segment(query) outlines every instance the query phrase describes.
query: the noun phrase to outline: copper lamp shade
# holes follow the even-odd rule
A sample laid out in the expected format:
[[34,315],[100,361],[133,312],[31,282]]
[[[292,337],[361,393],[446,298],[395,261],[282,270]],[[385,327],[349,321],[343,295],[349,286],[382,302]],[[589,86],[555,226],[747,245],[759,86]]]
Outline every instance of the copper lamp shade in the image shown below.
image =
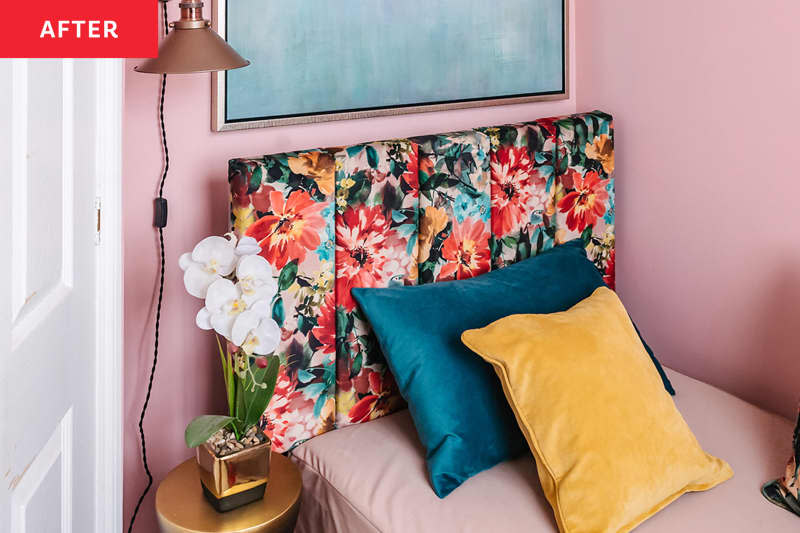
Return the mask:
[[175,74],[218,71],[234,69],[250,65],[249,61],[243,58],[214,31],[210,27],[210,22],[202,17],[203,1],[186,1],[180,3],[181,19],[169,25],[173,29],[166,37],[159,48],[158,57],[149,59],[134,69],[144,73]]

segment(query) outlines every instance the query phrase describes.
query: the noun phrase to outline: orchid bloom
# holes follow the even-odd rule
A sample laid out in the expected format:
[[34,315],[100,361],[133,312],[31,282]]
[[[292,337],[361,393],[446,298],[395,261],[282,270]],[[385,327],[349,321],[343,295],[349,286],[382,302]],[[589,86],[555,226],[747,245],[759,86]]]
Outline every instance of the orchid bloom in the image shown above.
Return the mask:
[[248,306],[258,300],[265,299],[269,300],[276,294],[278,287],[272,275],[272,268],[268,261],[261,256],[257,255],[248,255],[241,258],[236,268],[236,279],[239,281],[235,284],[242,293],[242,297]]
[[[277,328],[279,341],[280,333],[277,323],[260,325],[262,319],[275,323],[271,318],[270,302],[279,288],[272,277],[272,267],[263,257],[255,255],[247,255],[240,260],[236,270],[237,284],[228,279],[222,278],[212,283],[207,292],[205,307],[198,312],[196,319],[197,326],[203,329],[212,329],[238,346],[247,341],[251,330],[255,328],[272,328],[253,335],[262,340],[272,338],[270,331]],[[259,341],[251,341],[252,348],[260,347]]]
[[[234,285],[230,280],[222,279],[215,282],[209,288],[205,307],[197,314],[196,323],[202,329],[213,329],[248,354],[267,355],[272,353],[281,340],[281,330],[277,323],[271,318],[269,302],[277,287],[271,286],[258,288],[253,292],[263,297],[248,300],[247,295],[241,290],[238,283]],[[272,293],[266,292],[272,288]]]
[[241,313],[233,324],[231,341],[249,355],[255,354],[260,355],[269,355],[276,349],[281,339],[281,330],[277,323],[269,316],[263,316],[256,311],[247,310]]
[[241,256],[249,256],[259,254],[261,251],[261,247],[256,239],[252,237],[248,236],[243,236],[238,242],[236,246],[235,251],[236,255]]
[[274,351],[281,339],[281,329],[271,316],[271,302],[279,289],[273,277],[273,266],[259,254],[262,250],[255,238],[245,236],[239,240],[230,232],[226,237],[209,237],[200,242],[190,254],[183,254],[180,263],[185,272],[184,279],[187,291],[194,296],[205,298],[205,306],[196,314],[196,324],[200,329],[213,330],[249,355],[268,355]]
[[232,335],[233,326],[239,315],[248,310],[255,312],[262,316],[270,316],[269,298],[247,298],[239,286],[228,279],[222,278],[209,285],[205,302],[205,307],[200,310],[196,317],[196,325],[202,329],[212,329],[227,339],[233,342]]
[[197,244],[191,253],[184,253],[179,260],[179,264],[184,273],[184,284],[188,293],[198,298],[206,298],[209,287],[215,282],[232,273],[236,266],[238,258],[235,252],[236,244],[236,239],[232,234],[229,239],[217,236],[211,236],[204,239]]

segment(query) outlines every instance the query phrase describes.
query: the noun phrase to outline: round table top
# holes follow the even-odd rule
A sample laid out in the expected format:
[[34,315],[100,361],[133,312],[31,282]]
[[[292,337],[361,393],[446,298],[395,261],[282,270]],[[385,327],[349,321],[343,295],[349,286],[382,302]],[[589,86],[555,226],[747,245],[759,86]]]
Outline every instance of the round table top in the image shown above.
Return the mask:
[[164,533],[239,533],[274,532],[291,530],[299,504],[302,485],[299,471],[291,460],[278,453],[272,453],[270,460],[270,473],[265,495],[263,499],[225,513],[216,512],[204,498],[195,458],[191,458],[173,469],[159,485],[156,495],[156,510],[160,526]]

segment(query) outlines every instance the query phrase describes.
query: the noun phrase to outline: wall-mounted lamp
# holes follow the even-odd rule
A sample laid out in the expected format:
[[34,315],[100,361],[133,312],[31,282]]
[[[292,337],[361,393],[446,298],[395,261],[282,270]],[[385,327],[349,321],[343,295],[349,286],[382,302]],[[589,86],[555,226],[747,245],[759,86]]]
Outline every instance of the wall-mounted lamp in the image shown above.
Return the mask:
[[198,0],[179,3],[181,15],[179,20],[168,25],[175,31],[168,33],[159,48],[158,57],[149,59],[134,69],[138,72],[168,74],[177,74],[229,70],[246,66],[251,63],[242,57],[210,27],[210,21],[203,18],[202,9],[204,4]]

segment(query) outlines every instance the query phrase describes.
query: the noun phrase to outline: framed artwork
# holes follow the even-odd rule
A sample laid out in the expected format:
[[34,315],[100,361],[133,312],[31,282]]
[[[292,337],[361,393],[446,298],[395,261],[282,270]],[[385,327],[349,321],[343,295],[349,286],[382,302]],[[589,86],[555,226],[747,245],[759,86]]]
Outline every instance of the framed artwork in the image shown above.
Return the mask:
[[568,98],[567,0],[459,0],[454,2],[422,0],[299,0],[289,1],[239,0],[216,0],[213,19],[215,28],[251,65],[245,68],[213,74],[212,127],[217,131],[263,127]]

